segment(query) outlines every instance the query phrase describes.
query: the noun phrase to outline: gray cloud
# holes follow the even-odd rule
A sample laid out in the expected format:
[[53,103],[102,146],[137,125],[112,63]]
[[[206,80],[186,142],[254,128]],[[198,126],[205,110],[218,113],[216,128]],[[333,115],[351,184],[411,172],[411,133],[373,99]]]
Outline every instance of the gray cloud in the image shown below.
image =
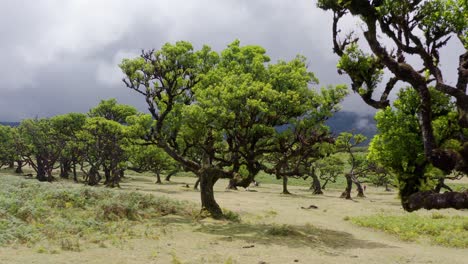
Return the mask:
[[[136,56],[144,48],[159,48],[162,44],[179,40],[190,40],[197,48],[206,43],[218,51],[237,38],[244,44],[256,44],[264,46],[273,60],[291,58],[298,54],[305,55],[309,60],[310,70],[316,73],[322,85],[344,83],[348,82],[347,77],[337,75],[336,67],[337,58],[332,52],[331,31],[331,15],[316,8],[315,1],[307,0],[286,1],[259,0],[255,1],[243,0],[202,0],[198,1],[166,0],[153,1],[141,0],[60,0],[14,1],[0,0],[0,33],[2,37],[0,44],[0,120],[19,120],[23,118],[49,116],[74,111],[85,112],[100,100],[115,97],[121,102],[135,105],[142,110],[146,109],[143,100],[136,94],[126,89],[120,80],[122,75],[117,65],[122,58]],[[363,105],[357,96],[352,95],[343,102],[344,110],[366,113],[374,112],[371,108]],[[344,23],[348,29],[357,26],[353,19],[349,19]],[[451,65],[456,56],[452,55],[446,65]]]

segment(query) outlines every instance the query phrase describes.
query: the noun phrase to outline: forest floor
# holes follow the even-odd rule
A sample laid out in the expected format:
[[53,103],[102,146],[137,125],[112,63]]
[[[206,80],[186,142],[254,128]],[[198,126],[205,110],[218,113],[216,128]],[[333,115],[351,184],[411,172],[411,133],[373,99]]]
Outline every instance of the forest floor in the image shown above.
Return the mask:
[[[215,196],[221,207],[239,214],[242,220],[238,223],[209,219],[197,220],[174,216],[162,217],[159,224],[154,226],[155,235],[150,237],[130,238],[123,238],[119,241],[105,242],[99,245],[83,242],[78,252],[63,250],[38,250],[37,245],[27,246],[19,244],[0,248],[0,263],[112,263],[116,264],[131,263],[251,263],[255,264],[292,263],[420,263],[467,263],[468,250],[461,248],[451,248],[433,245],[428,241],[406,242],[384,232],[357,226],[348,220],[353,217],[378,214],[399,215],[407,214],[401,208],[396,192],[386,192],[381,188],[367,187],[366,198],[357,198],[346,200],[338,198],[341,190],[333,189],[324,191],[325,195],[312,195],[308,188],[303,186],[289,186],[292,195],[281,195],[281,184],[262,184],[249,190],[225,191],[226,181],[222,180],[215,185]],[[194,202],[194,206],[199,205],[200,193],[193,189],[194,177],[173,177],[172,182],[165,182],[160,185],[154,184],[154,177],[142,175],[130,175],[122,182],[120,191],[130,190]],[[449,210],[438,211],[444,215],[468,217],[468,211]],[[75,188],[80,185],[67,182],[52,183],[59,184]],[[419,215],[429,215],[434,212],[421,211],[415,213]],[[302,209],[314,204],[319,209]],[[134,225],[139,226],[139,222],[135,221]]]

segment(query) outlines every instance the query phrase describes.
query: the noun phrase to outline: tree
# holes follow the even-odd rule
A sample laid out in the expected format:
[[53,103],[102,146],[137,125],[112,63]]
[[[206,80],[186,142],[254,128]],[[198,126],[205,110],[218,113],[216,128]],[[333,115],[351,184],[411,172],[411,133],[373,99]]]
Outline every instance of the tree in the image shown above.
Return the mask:
[[53,117],[54,122],[61,141],[64,146],[63,150],[60,155],[59,161],[60,165],[60,177],[64,178],[68,178],[70,172],[73,172],[73,177],[75,181],[78,181],[77,177],[76,166],[82,159],[83,154],[80,150],[79,143],[77,140],[77,135],[82,129],[86,121],[87,116],[85,114],[77,113],[67,113],[69,114],[60,115]]
[[[438,193],[442,187],[445,187],[444,180],[452,171],[442,171],[436,168],[425,159],[421,127],[417,117],[417,113],[420,106],[419,96],[415,90],[411,88],[407,88],[400,91],[398,95],[398,99],[394,102],[394,107],[379,111],[376,115],[378,133],[371,142],[369,150],[368,158],[389,168],[395,173],[401,196],[403,200],[407,199],[415,191],[411,188],[417,188],[422,191],[434,190]],[[430,91],[432,99],[432,124],[436,141],[441,148],[455,149],[456,150],[462,148],[461,142],[454,139],[455,135],[466,133],[458,124],[457,119],[456,107],[450,100],[450,98],[437,90],[431,88]]]
[[[88,116],[93,117],[99,117],[104,118],[107,120],[114,121],[122,125],[127,125],[127,117],[133,116],[137,114],[137,110],[132,106],[123,104],[119,104],[116,99],[113,98],[108,100],[101,100],[99,104],[95,107],[89,110]],[[112,169],[108,162],[101,162],[100,167],[101,165],[104,172],[105,178],[105,184],[109,184],[109,179],[114,178],[112,175]],[[125,169],[121,166],[120,171],[123,178]],[[115,132],[120,134],[120,130]],[[105,150],[102,151],[106,152]]]
[[[327,183],[331,182],[335,183],[338,176],[342,174],[344,169],[344,162],[339,158],[335,156],[329,156],[319,160],[315,164],[315,166],[317,175],[320,180],[324,181],[319,190],[326,189]],[[319,189],[316,184],[312,184],[311,188],[313,188],[315,194]]]
[[14,136],[13,133],[14,133],[14,129],[9,126],[6,126],[0,125],[0,168],[5,165],[9,165],[16,160],[15,156],[16,156]]
[[368,170],[365,154],[354,152],[353,148],[357,146],[363,142],[367,139],[364,135],[360,134],[354,134],[346,132],[342,132],[337,138],[336,142],[337,148],[341,149],[344,152],[349,156],[348,162],[351,167],[349,172],[345,174],[347,184],[345,190],[340,197],[347,199],[351,199],[351,190],[353,182],[356,186],[358,191],[358,197],[365,197],[363,188],[359,179],[359,177],[364,175]]
[[[353,90],[361,96],[365,103],[379,109],[384,109],[390,105],[388,96],[399,81],[409,84],[418,94],[419,106],[416,117],[421,125],[421,138],[424,155],[419,158],[444,171],[456,170],[468,174],[468,143],[465,136],[457,135],[454,139],[459,140],[462,147],[457,150],[443,148],[434,136],[432,100],[436,99],[431,96],[429,86],[434,86],[436,90],[450,97],[456,104],[458,125],[464,129],[468,129],[468,96],[466,92],[468,81],[468,21],[467,2],[463,0],[444,0],[422,1],[418,0],[376,1],[354,0],[318,0],[318,7],[333,12],[333,50],[340,58],[338,65],[339,72],[348,74],[351,79]],[[403,209],[411,211],[421,208],[432,209],[437,208],[468,208],[468,193],[450,193],[439,194],[424,192],[419,183],[425,178],[422,171],[414,171],[415,176],[404,180],[407,192],[401,193]],[[459,58],[456,83],[452,85],[444,78],[440,63],[440,51],[451,40],[460,42],[465,49]],[[352,33],[346,35],[344,39],[340,40],[339,20],[349,13],[362,21],[363,36],[372,54],[365,53],[359,46],[358,36]],[[379,97],[378,87],[382,80],[384,68],[392,75]],[[410,55],[416,62],[411,65],[406,59]],[[421,69],[416,68],[422,65]]]
[[61,136],[58,132],[57,125],[54,119],[47,119],[27,119],[22,121],[18,128],[19,135],[21,139],[22,149],[23,150],[21,154],[26,162],[36,171],[36,178],[40,181],[51,181],[54,179],[52,173],[55,164],[59,158],[66,143],[61,138]]
[[196,52],[190,43],[181,41],[174,45],[166,44],[160,50],[143,51],[141,57],[131,60],[125,59],[120,66],[127,77],[124,80],[126,86],[144,96],[154,121],[149,141],[154,143],[180,164],[184,169],[198,175],[200,182],[202,209],[215,217],[222,217],[222,211],[214,198],[213,185],[221,178],[243,180],[239,170],[246,167],[249,172],[248,177],[252,178],[263,168],[259,162],[274,144],[268,140],[276,133],[275,126],[285,125],[294,120],[307,119],[307,114],[316,112],[328,102],[307,87],[313,76],[307,69],[303,58],[299,57],[289,62],[280,62],[276,64],[268,64],[269,60],[264,49],[258,46],[247,46],[241,47],[239,41],[235,41],[219,54],[205,46]]
[[87,118],[82,130],[76,135],[80,143],[81,150],[84,155],[83,161],[81,165],[81,169],[86,176],[85,180],[88,185],[95,185],[99,183],[102,177],[99,173],[100,167],[104,168],[105,185],[111,187],[118,187],[123,172],[126,165],[127,157],[123,147],[127,142],[127,133],[125,127],[117,122],[100,117]]

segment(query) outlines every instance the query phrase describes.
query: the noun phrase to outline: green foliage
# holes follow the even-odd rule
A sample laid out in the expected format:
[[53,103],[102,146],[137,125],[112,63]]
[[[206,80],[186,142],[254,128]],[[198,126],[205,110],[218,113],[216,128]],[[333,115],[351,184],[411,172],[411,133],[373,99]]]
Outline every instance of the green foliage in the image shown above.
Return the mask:
[[[394,103],[394,108],[389,107],[384,110],[379,111],[375,116],[377,123],[378,134],[373,138],[370,144],[368,158],[372,161],[376,162],[392,170],[396,175],[400,190],[403,190],[408,182],[415,181],[418,189],[423,190],[433,189],[435,182],[430,180],[430,168],[425,162],[424,149],[422,139],[421,131],[417,115],[420,104],[419,97],[416,91],[409,88],[399,91],[398,98]],[[433,121],[432,121],[435,137],[438,144],[446,148],[459,148],[461,144],[456,140],[451,137],[460,131],[456,118],[455,108],[449,97],[434,89],[431,89]],[[443,177],[444,172],[438,171],[438,177]]]
[[423,18],[421,22],[418,26],[425,34],[433,38],[435,38],[442,34],[455,33],[463,44],[466,50],[468,47],[468,2],[465,0],[437,0],[435,1],[427,1],[421,6],[420,11]]
[[355,83],[356,85],[352,88],[362,96],[371,95],[374,90],[381,81],[383,74],[383,66],[375,56],[367,54],[360,50],[357,44],[354,43],[347,47],[343,55],[340,59],[336,67],[341,71],[347,72]]
[[14,135],[15,132],[13,128],[6,126],[0,125],[0,167],[3,165],[7,164],[15,160],[16,156],[15,140]]
[[408,241],[419,241],[428,240],[433,244],[451,247],[468,248],[468,218],[463,216],[448,216],[438,213],[434,213],[429,216],[422,216],[415,214],[407,214],[398,216],[381,214],[369,216],[352,217],[351,222],[360,226],[369,227],[389,233],[398,236],[400,239]]
[[137,115],[137,109],[132,106],[122,104],[118,104],[116,99],[113,98],[108,100],[103,100],[95,107],[91,109],[88,114],[91,117],[102,117],[106,119],[114,121],[118,123],[122,124],[126,123],[126,118],[133,115]]

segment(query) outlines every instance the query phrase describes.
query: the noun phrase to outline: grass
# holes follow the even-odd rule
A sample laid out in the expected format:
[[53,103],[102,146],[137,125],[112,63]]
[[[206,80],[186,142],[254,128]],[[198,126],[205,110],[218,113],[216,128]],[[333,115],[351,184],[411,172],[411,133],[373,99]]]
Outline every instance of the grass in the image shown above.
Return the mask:
[[147,236],[150,231],[154,228],[155,220],[167,215],[176,215],[187,218],[194,219],[198,213],[197,207],[187,202],[181,202],[145,194],[100,188],[84,187],[77,188],[69,187],[64,187],[58,184],[42,183],[10,176],[2,176],[0,183],[0,246],[15,244],[23,244],[31,246],[36,244],[40,245],[38,251],[44,251],[44,244],[52,244],[68,251],[81,251],[80,243],[86,241],[103,245],[103,241]]
[[370,216],[361,216],[349,218],[351,222],[358,225],[372,228],[386,232],[395,235],[401,239],[407,241],[428,241],[433,244],[450,247],[463,248],[468,248],[468,217],[460,216],[447,216],[437,212],[427,216],[421,216],[416,214],[394,215],[379,214]]

